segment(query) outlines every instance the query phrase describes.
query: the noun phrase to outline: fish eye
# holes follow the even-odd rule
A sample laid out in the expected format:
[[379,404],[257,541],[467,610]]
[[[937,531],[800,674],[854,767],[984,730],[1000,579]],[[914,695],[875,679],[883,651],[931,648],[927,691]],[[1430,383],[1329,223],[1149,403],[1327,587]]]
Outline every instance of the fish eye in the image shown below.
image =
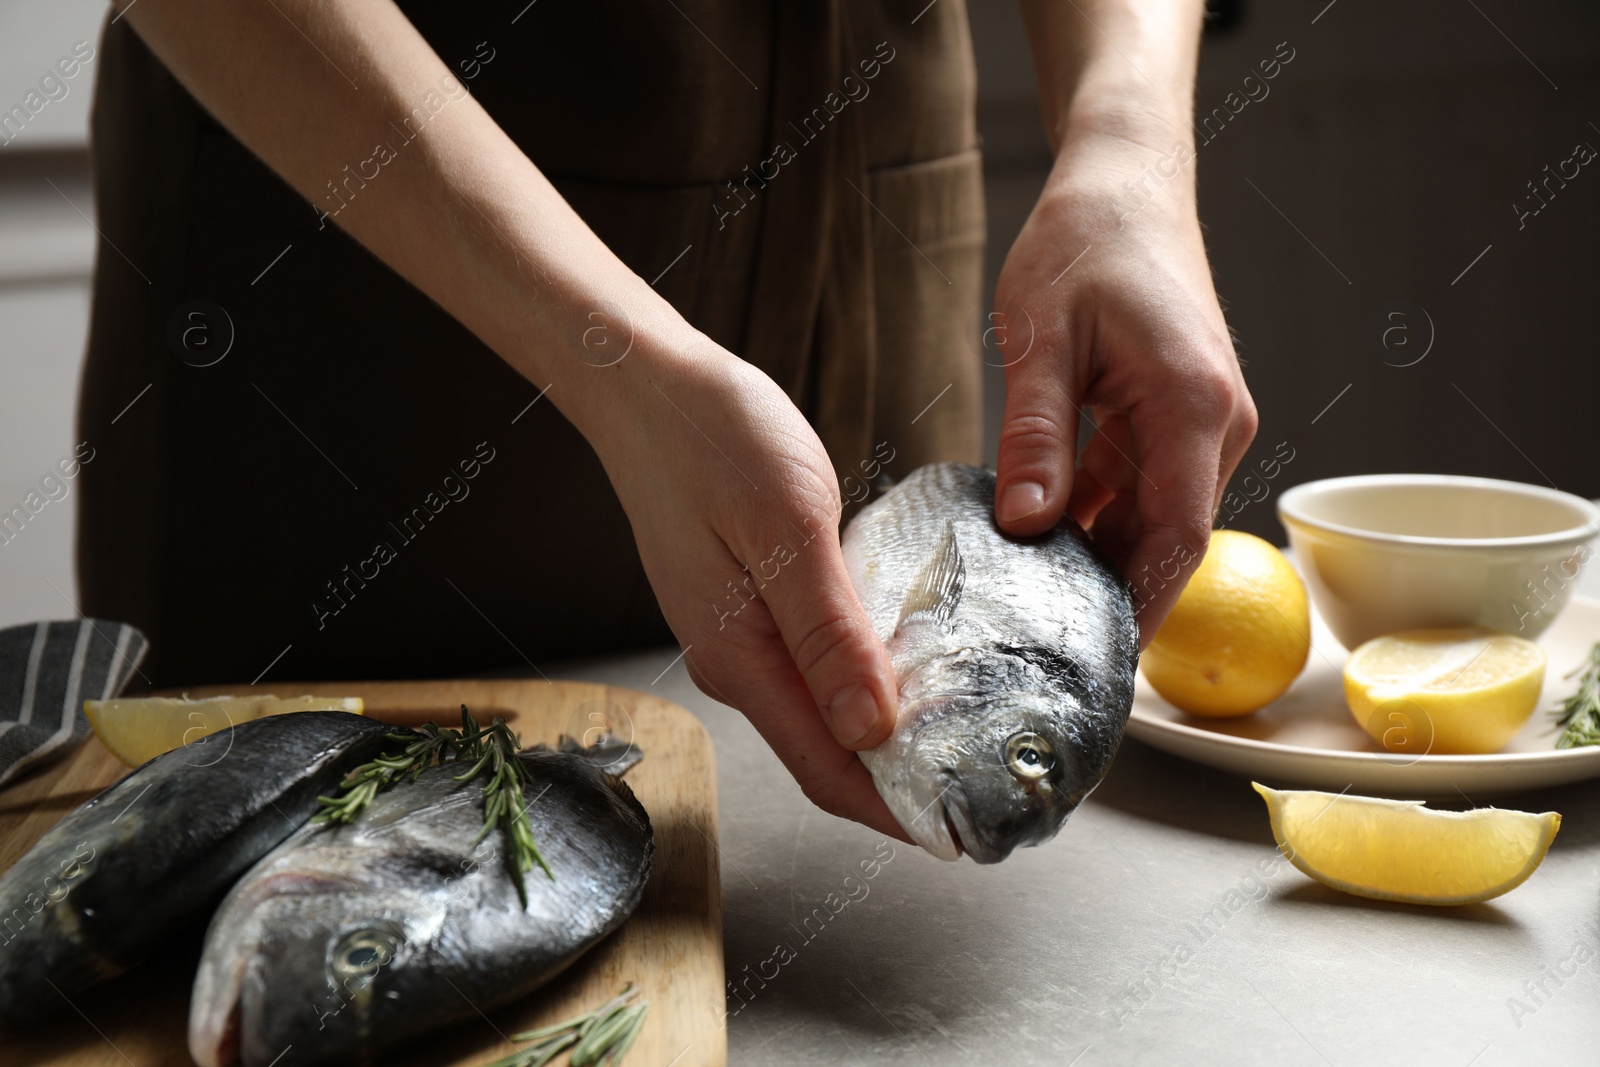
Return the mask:
[[1053,748],[1045,738],[1035,732],[1023,731],[1013,735],[1007,740],[1005,748],[1005,763],[1011,774],[1023,783],[1036,782],[1046,776],[1054,765]]
[[335,947],[332,954],[332,968],[337,976],[345,979],[369,977],[393,960],[398,948],[397,939],[390,933],[374,929],[363,929],[346,934]]

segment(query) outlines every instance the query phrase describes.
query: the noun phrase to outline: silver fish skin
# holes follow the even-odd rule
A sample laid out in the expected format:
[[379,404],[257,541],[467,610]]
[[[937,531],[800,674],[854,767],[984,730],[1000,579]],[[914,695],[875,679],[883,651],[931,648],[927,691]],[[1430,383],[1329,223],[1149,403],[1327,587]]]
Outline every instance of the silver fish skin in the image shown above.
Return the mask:
[[1139,637],[1129,588],[1070,520],[1039,538],[1019,539],[1000,533],[993,517],[995,475],[979,468],[947,463],[920,467],[860,513],[845,531],[843,549],[848,573],[897,672],[900,704],[893,732],[881,745],[860,754],[893,814],[916,843],[940,858],[954,861],[964,852],[980,863],[1000,862],[1017,847],[1048,841],[1105,774],[1119,746],[1132,702]]
[[654,845],[649,818],[626,784],[609,772],[626,769],[605,746],[579,751],[532,749],[519,754],[532,779],[525,796],[536,842],[554,874],[553,880],[536,868],[525,875],[529,903],[524,911],[505,865],[500,828],[473,845],[483,820],[483,781],[455,782],[461,768],[437,766],[380,794],[351,825],[306,826],[264,858],[239,881],[212,918],[192,993],[188,1039],[191,1055],[201,1067],[371,1063],[381,1061],[381,1053],[418,1035],[526,995],[545,983],[622,923],[637,906],[651,867]]
[[0,878],[0,1020],[13,1024],[30,1020],[42,1005],[59,1003],[61,996],[115,976],[138,963],[190,922],[198,926],[235,878],[315,812],[317,794],[330,790],[351,767],[375,755],[396,728],[345,712],[300,712],[241,723],[153,759],[65,816]]

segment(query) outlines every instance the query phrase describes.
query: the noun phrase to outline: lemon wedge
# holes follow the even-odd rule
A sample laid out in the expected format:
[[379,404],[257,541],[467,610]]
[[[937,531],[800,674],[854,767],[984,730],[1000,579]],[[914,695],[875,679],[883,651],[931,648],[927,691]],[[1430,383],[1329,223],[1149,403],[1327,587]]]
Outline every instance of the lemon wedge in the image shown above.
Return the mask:
[[1387,750],[1412,755],[1498,752],[1528,720],[1538,703],[1546,667],[1546,653],[1537,645],[1524,639],[1473,627],[1406,631],[1368,641],[1351,653],[1343,672],[1347,703],[1357,722]]
[[306,696],[284,698],[268,695],[214,697],[195,700],[183,698],[150,697],[84,702],[84,713],[97,738],[124,764],[135,768],[159,755],[238,723],[268,716],[301,711],[340,711],[362,714],[365,706],[360,698],[337,698]]
[[1508,892],[1523,883],[1542,862],[1560,826],[1562,817],[1553,811],[1540,814],[1484,807],[1463,812],[1429,810],[1423,803],[1310,791],[1278,791],[1252,782],[1266,802],[1278,847],[1297,869],[1325,885],[1358,896],[1426,905],[1455,905],[1485,901]]

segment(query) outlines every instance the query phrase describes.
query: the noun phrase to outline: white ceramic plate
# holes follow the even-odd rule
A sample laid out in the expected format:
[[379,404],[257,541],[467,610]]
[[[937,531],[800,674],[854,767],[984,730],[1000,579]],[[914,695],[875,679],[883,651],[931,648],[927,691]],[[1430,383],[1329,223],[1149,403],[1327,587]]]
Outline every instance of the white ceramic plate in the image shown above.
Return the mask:
[[1549,657],[1544,694],[1531,720],[1501,752],[1488,755],[1399,755],[1386,752],[1372,741],[1349,713],[1343,693],[1341,672],[1347,653],[1313,611],[1313,649],[1306,670],[1283,697],[1253,715],[1227,721],[1189,716],[1165,701],[1139,676],[1127,734],[1166,752],[1275,785],[1405,798],[1479,801],[1485,797],[1527,791],[1600,777],[1600,747],[1555,750],[1553,746],[1559,732],[1549,711],[1571,692],[1577,680],[1562,677],[1583,661],[1594,640],[1600,640],[1600,600],[1577,595],[1539,640]]

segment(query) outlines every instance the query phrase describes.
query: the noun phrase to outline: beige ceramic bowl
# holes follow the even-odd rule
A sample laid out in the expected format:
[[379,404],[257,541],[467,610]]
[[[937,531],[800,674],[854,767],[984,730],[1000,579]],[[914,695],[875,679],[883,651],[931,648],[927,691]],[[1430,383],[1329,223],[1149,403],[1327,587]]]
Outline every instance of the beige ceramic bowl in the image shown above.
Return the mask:
[[1566,605],[1581,569],[1595,556],[1590,543],[1600,532],[1600,508],[1580,497],[1544,487],[1489,479],[1441,475],[1396,474],[1346,477],[1311,482],[1291,488],[1279,499],[1278,512],[1316,607],[1340,642],[1350,650],[1376,636],[1419,627],[1478,625],[1532,639],[1545,629]]

